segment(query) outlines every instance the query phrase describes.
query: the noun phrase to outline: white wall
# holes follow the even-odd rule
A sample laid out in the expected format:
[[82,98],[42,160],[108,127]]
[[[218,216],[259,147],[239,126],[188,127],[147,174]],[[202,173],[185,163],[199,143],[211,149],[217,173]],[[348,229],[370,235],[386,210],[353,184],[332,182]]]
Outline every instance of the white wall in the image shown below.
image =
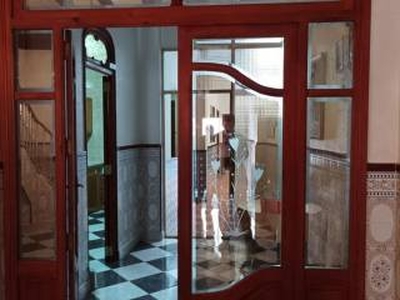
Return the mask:
[[117,86],[117,146],[136,144],[162,144],[162,108],[161,101],[162,65],[161,48],[175,49],[177,46],[177,40],[176,31],[172,28],[108,28],[111,34],[116,48],[116,62],[117,68],[116,72]]
[[372,163],[387,163],[400,162],[400,51],[400,38],[398,34],[400,31],[400,0],[372,0],[371,52],[370,90],[369,115],[369,132],[368,161]]
[[128,145],[138,143],[139,140],[137,126],[138,118],[140,115],[135,105],[138,98],[138,92],[137,88],[138,84],[136,79],[138,75],[136,55],[137,35],[137,30],[128,28],[108,28],[114,43],[116,54],[116,104],[117,126],[117,146]]

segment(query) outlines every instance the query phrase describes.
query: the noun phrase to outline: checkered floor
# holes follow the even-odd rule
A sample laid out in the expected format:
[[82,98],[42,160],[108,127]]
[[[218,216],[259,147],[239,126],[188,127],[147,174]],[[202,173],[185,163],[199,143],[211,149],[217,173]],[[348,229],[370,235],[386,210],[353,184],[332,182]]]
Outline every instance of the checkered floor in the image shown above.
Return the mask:
[[147,300],[155,299],[172,300],[177,300],[177,239],[165,239],[160,242],[150,244],[146,243],[140,243],[126,258],[114,263],[107,263],[104,259],[104,213],[100,211],[89,215],[89,267],[93,277],[94,289],[91,296],[87,299],[111,300],[126,300],[130,299]]
[[[104,212],[97,212],[89,217],[90,228],[89,243],[90,269],[93,273],[94,285],[95,289],[89,299],[110,299],[117,300],[140,299],[154,299],[177,300],[177,239],[165,239],[160,242],[150,244],[142,242],[125,258],[115,263],[107,263],[104,259]],[[209,238],[198,238],[193,240],[194,259],[192,271],[196,279],[193,286],[194,290],[201,292],[216,289],[222,289],[241,279],[255,270],[275,265],[278,260],[277,254],[279,250],[275,244],[261,246],[253,240],[224,241],[216,248],[214,240]]]

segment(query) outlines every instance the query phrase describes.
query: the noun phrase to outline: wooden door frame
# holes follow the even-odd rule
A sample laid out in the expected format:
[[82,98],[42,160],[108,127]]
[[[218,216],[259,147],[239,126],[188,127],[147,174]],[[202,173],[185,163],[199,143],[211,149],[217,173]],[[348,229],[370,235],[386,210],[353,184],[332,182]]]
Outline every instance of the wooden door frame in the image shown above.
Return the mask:
[[[226,26],[207,28],[201,27],[179,28],[179,39],[178,52],[180,64],[179,75],[179,131],[180,141],[179,146],[180,164],[178,180],[178,222],[186,226],[179,226],[179,243],[178,274],[185,274],[178,279],[179,284],[178,288],[180,299],[247,299],[249,292],[256,293],[261,289],[278,289],[282,291],[283,299],[296,299],[294,289],[290,284],[300,268],[303,255],[301,244],[303,233],[303,228],[296,232],[296,224],[302,224],[302,216],[300,212],[304,211],[304,195],[301,191],[303,175],[299,179],[288,175],[287,169],[299,174],[305,174],[304,161],[296,159],[291,153],[296,148],[301,158],[305,152],[301,146],[305,136],[305,124],[302,115],[298,113],[300,105],[296,101],[298,84],[297,69],[297,30],[295,26],[288,24],[282,25],[244,26]],[[192,239],[192,200],[188,206],[188,199],[192,199],[192,178],[186,174],[192,174],[192,143],[187,141],[192,141],[192,82],[191,75],[193,71],[203,70],[200,63],[192,63],[192,42],[195,39],[254,38],[269,37],[285,37],[284,62],[284,79],[285,85],[282,90],[283,104],[283,126],[284,130],[283,141],[283,157],[282,166],[283,172],[282,199],[283,203],[282,220],[282,236],[280,240],[284,241],[281,254],[281,267],[260,270],[250,275],[231,287],[215,293],[192,294],[191,290],[192,282],[191,268],[186,268],[192,261],[191,243]],[[266,94],[277,93],[275,89],[266,89]],[[205,70],[212,66],[203,63]],[[242,73],[241,78],[246,78]],[[296,133],[296,129],[301,131]]]
[[[107,99],[103,99],[104,103],[103,109],[106,114],[104,116],[104,134],[105,138],[104,143],[104,165],[111,165],[111,174],[105,176],[105,197],[104,201],[105,223],[105,259],[110,262],[115,261],[119,259],[118,239],[118,200],[117,189],[118,185],[117,178],[117,153],[116,130],[116,77],[115,70],[110,66],[116,63],[114,46],[111,35],[104,29],[94,28],[84,29],[82,34],[83,84],[86,85],[86,69],[88,68],[103,75],[108,84],[108,92],[103,89],[103,96],[107,96]],[[104,41],[108,54],[108,61],[107,65],[100,65],[93,60],[87,60],[85,52],[85,44],[84,42],[86,35],[91,33],[97,35]],[[83,102],[86,98],[86,86],[83,90]],[[87,147],[87,142],[85,136],[85,147]]]
[[[181,27],[190,25],[198,26],[268,24],[289,22],[297,24],[302,32],[307,32],[307,22],[351,20],[355,22],[355,49],[353,103],[353,116],[352,159],[353,163],[351,176],[352,188],[351,193],[353,201],[350,209],[351,217],[359,221],[359,225],[350,227],[350,235],[356,245],[351,249],[350,254],[353,271],[348,277],[352,286],[351,299],[363,300],[364,282],[365,277],[366,185],[365,179],[367,155],[367,132],[364,127],[368,124],[369,48],[371,4],[370,0],[344,0],[338,3],[288,4],[273,5],[257,4],[253,5],[201,6],[181,6],[181,1],[173,1],[173,6],[156,8],[138,8],[103,10],[99,9],[91,10],[22,11],[22,0],[0,1],[0,19],[2,23],[0,34],[3,38],[0,55],[5,67],[0,73],[0,79],[5,88],[0,89],[0,94],[3,98],[4,122],[8,126],[1,128],[8,143],[3,150],[4,166],[5,206],[6,274],[7,299],[13,300],[17,299],[19,270],[17,254],[17,223],[16,194],[15,117],[14,68],[12,42],[12,29],[53,29],[61,37],[63,30],[69,28],[95,26],[151,26],[168,25]],[[57,217],[58,226],[65,224],[64,196],[59,195]],[[62,101],[62,94],[63,74],[57,74],[56,101]],[[314,92],[300,89],[298,93],[300,98],[310,95],[325,95],[323,91]],[[62,286],[65,268],[61,261],[57,273]],[[64,255],[65,243],[60,235],[58,255]],[[303,73],[299,78],[301,87],[306,85],[306,77]],[[63,153],[64,143],[57,142],[58,153]],[[63,126],[62,122],[57,122],[58,132],[62,132]],[[310,274],[306,284],[311,284],[314,275]],[[57,57],[56,64],[62,66],[62,61]],[[62,108],[58,107],[58,113],[63,114]],[[298,54],[305,59],[304,51]],[[299,46],[307,42],[306,41],[299,41]],[[61,228],[58,233],[64,234]],[[57,49],[63,49],[60,44]]]

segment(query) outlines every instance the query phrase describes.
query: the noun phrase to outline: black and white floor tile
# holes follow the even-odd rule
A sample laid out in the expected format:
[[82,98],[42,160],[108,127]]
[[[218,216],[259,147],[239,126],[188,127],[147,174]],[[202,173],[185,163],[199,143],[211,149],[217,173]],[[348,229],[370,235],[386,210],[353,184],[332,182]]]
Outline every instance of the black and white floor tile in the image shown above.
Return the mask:
[[92,273],[94,290],[88,299],[105,300],[129,300],[133,299],[142,300],[150,300],[154,299],[173,300],[177,299],[177,239],[165,239],[160,242],[154,243],[146,243],[142,242],[126,257],[117,262],[111,263],[106,262],[104,258],[104,213],[100,211],[89,215],[89,268]]
[[[89,266],[92,273],[94,291],[89,299],[104,300],[129,300],[133,299],[146,300],[156,299],[177,300],[177,239],[167,239],[154,243],[139,243],[135,249],[126,257],[115,263],[107,263],[104,258],[104,212],[98,212],[89,216]],[[193,287],[196,291],[202,292],[217,289],[222,289],[239,280],[255,270],[276,265],[279,260],[279,249],[276,245],[268,245],[261,243],[263,239],[238,242],[232,242],[223,241],[217,248],[213,239],[207,238],[193,239],[194,260],[192,270],[196,278]]]

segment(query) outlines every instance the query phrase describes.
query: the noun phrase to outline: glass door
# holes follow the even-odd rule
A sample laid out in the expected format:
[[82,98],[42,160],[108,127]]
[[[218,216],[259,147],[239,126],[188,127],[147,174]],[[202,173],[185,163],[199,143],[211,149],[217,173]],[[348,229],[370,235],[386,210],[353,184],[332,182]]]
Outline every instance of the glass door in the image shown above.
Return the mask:
[[17,251],[13,254],[18,268],[18,299],[63,299],[66,295],[65,283],[66,243],[65,217],[66,213],[65,192],[65,134],[64,130],[63,83],[62,67],[64,63],[61,31],[56,29],[39,30],[35,29],[21,30],[14,31],[15,77],[15,97],[14,101],[15,131],[16,142],[13,146],[17,163],[16,174],[17,201],[15,222]]
[[180,48],[180,143],[179,154],[182,161],[179,172],[180,237],[182,241],[180,249],[180,273],[188,274],[180,281],[180,296],[186,300],[189,295],[197,299],[245,299],[292,299],[293,285],[288,284],[300,261],[296,249],[302,242],[293,229],[298,217],[293,212],[302,199],[298,184],[289,173],[301,174],[303,163],[290,154],[297,149],[302,140],[294,137],[304,135],[304,128],[294,128],[299,116],[295,101],[295,52],[294,31],[289,27],[243,27],[237,28],[193,29],[181,31]]

